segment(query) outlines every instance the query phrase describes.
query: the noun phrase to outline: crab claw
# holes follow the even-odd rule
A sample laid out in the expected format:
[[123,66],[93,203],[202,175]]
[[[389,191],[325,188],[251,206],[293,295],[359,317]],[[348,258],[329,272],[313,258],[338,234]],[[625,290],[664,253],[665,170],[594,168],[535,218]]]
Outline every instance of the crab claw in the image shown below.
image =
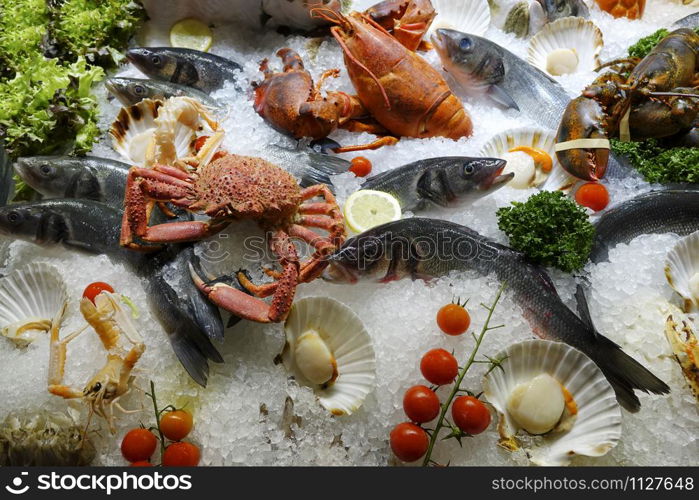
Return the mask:
[[208,281],[204,281],[195,270],[191,263],[189,265],[191,277],[199,290],[206,295],[208,299],[218,306],[241,318],[262,323],[267,323],[271,322],[269,305],[263,301],[250,295],[240,286],[235,278],[227,276]]

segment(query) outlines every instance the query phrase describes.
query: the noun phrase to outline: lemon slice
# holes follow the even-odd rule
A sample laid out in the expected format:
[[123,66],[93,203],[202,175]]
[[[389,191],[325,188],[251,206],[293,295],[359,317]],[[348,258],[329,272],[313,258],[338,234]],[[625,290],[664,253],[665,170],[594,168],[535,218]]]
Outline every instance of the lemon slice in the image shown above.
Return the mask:
[[381,224],[400,219],[401,215],[401,209],[398,200],[393,196],[384,192],[372,190],[360,190],[349,196],[344,206],[344,213],[346,222],[350,229],[358,233],[365,231]]
[[179,21],[172,26],[170,32],[170,40],[171,46],[175,47],[192,49],[202,51],[208,51],[212,44],[213,40],[213,34],[210,28],[202,22],[193,18],[187,18]]

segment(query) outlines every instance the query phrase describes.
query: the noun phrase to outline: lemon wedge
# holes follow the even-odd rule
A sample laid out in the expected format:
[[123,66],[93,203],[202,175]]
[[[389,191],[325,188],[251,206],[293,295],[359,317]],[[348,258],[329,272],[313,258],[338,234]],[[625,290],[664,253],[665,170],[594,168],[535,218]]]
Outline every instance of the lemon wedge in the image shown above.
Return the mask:
[[391,221],[395,221],[401,219],[401,208],[397,199],[393,196],[385,192],[372,190],[360,190],[349,196],[344,206],[344,214],[346,223],[351,230],[358,233],[365,231],[374,227]]
[[193,18],[187,18],[179,21],[172,26],[170,32],[170,40],[171,46],[175,47],[192,49],[202,51],[208,51],[212,44],[213,40],[213,34],[210,28],[202,22]]

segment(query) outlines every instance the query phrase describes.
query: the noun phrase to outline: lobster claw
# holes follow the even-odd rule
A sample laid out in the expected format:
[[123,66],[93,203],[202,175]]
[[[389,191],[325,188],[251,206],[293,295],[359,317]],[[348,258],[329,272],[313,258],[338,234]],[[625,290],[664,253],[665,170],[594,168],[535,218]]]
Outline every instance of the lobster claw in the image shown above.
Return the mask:
[[581,96],[570,101],[564,113],[557,132],[556,145],[556,155],[559,162],[566,172],[578,178],[589,181],[596,181],[604,176],[609,158],[609,148],[604,124],[605,116],[603,107],[596,100]]

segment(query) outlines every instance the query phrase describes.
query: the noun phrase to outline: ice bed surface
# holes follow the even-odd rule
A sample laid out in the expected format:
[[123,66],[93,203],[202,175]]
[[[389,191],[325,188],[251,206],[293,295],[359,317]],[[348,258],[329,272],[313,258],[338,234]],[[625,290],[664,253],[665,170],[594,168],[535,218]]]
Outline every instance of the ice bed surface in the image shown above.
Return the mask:
[[[462,361],[474,345],[469,334],[451,339],[440,332],[434,321],[437,309],[457,296],[470,299],[473,327],[480,328],[486,313],[475,304],[492,302],[498,284],[492,279],[459,274],[428,283],[403,281],[386,284],[333,285],[319,281],[299,286],[296,297],[331,296],[351,307],[361,317],[373,339],[377,358],[377,385],[358,412],[348,417],[333,417],[317,403],[312,390],[297,385],[274,359],[284,344],[283,326],[242,322],[228,331],[220,349],[226,363],[212,365],[207,389],[193,383],[178,363],[160,326],[147,311],[145,293],[138,278],[106,257],[72,253],[60,248],[41,248],[24,242],[0,241],[0,248],[8,245],[7,270],[35,261],[55,264],[68,284],[71,300],[64,328],[65,334],[81,326],[77,303],[86,283],[105,280],[142,307],[137,323],[148,347],[139,364],[140,386],[154,380],[160,401],[186,406],[195,413],[195,429],[190,438],[202,446],[202,465],[382,465],[395,463],[388,445],[388,433],[394,424],[405,420],[401,405],[403,393],[409,386],[423,382],[418,365],[423,352],[439,346],[453,351]],[[573,465],[699,465],[698,408],[664,339],[664,317],[659,307],[673,296],[662,272],[665,253],[677,237],[673,235],[643,236],[610,252],[610,262],[588,267],[592,284],[590,307],[598,328],[672,387],[669,396],[639,395],[643,406],[638,414],[623,413],[623,436],[618,446],[602,458],[575,457]],[[328,88],[352,91],[336,42],[324,39],[313,56],[308,50],[309,39],[299,36],[285,37],[272,31],[254,32],[235,24],[216,26],[212,52],[242,62],[247,81],[259,80],[258,62],[267,56],[277,68],[276,50],[287,45],[300,52],[315,79],[327,68],[342,68],[341,77],[328,82]],[[397,146],[365,153],[378,173],[427,156],[476,155],[485,141],[498,132],[515,127],[536,124],[512,111],[500,111],[486,102],[467,98],[464,103],[474,122],[474,136],[459,141],[402,139]],[[6,341],[0,342],[0,420],[11,410],[46,408],[61,411],[69,403],[47,393],[48,337],[43,337],[23,351]],[[265,124],[253,110],[249,94],[237,94],[231,86],[214,94],[228,104],[229,111],[221,126],[227,133],[224,147],[235,153],[268,156],[268,144],[288,141]],[[652,0],[642,21],[615,20],[593,7],[591,17],[604,33],[603,60],[623,56],[629,43],[694,11],[675,2]],[[455,465],[498,465],[527,464],[526,458],[497,447],[497,433],[493,425],[486,433],[463,441],[463,449],[453,440],[439,443],[433,459]],[[197,247],[212,272],[221,273],[245,267],[259,274],[259,263],[244,260],[243,237],[260,234],[254,223],[240,223]],[[495,210],[513,200],[525,200],[533,191],[505,188],[459,211],[439,210],[420,215],[440,217],[461,223],[506,244],[506,236],[497,229]],[[488,334],[480,351],[491,356],[511,343],[533,336],[518,307],[506,295],[497,308],[497,321],[507,326]],[[102,349],[95,335],[84,335],[69,348],[65,382],[80,387],[104,362]],[[140,421],[152,423],[152,414],[145,399],[146,412],[120,417],[116,438],[106,431],[93,436],[99,450],[96,464],[123,465],[118,446],[122,434]],[[651,187],[639,178],[633,177],[609,185],[612,203],[618,203]],[[527,43],[491,27],[486,36],[524,58]],[[557,78],[572,97],[594,78],[592,72]],[[167,45],[167,27],[151,22],[140,43]],[[360,184],[351,173],[334,178],[340,203]],[[106,130],[119,109],[100,88],[102,130]],[[562,298],[570,304],[574,284],[570,276],[552,272]],[[483,370],[476,365],[463,384],[478,392]],[[333,137],[343,143],[362,143],[373,137],[340,132]],[[106,137],[91,154],[117,158]],[[123,403],[128,407],[139,407],[142,399],[136,392]],[[122,67],[118,74],[137,77],[134,67]],[[436,68],[440,66],[434,52],[425,55]],[[364,8],[374,2],[363,0],[355,5]]]

